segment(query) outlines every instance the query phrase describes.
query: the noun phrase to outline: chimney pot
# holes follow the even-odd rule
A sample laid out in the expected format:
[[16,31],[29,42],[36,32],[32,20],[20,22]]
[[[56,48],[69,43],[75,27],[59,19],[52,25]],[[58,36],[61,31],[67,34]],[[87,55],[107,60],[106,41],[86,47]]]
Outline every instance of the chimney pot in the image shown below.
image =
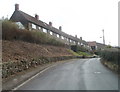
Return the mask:
[[74,36],[77,38],[77,35]]
[[15,11],[18,11],[19,9],[19,4],[15,4]]
[[49,22],[49,25],[52,26],[52,22]]
[[60,26],[59,25],[59,30],[62,31],[62,27]]
[[39,15],[35,14],[35,17],[38,21],[39,19]]
[[82,40],[82,37],[80,37],[80,40]]

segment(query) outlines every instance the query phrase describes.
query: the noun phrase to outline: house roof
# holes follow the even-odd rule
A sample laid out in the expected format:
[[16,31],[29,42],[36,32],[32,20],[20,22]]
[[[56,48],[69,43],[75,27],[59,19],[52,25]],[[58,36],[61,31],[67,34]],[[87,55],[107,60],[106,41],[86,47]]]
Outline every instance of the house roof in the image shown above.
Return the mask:
[[100,43],[97,42],[96,45],[97,43],[98,48],[105,48],[107,45]]
[[57,34],[61,35],[70,39],[78,42],[82,42],[83,44],[87,45],[87,42],[83,40],[81,40],[64,32],[59,30],[60,29],[58,29],[54,27],[52,27],[48,24],[40,20],[38,20],[34,17],[30,15],[28,15],[28,14],[24,12],[19,10],[15,10],[13,14],[10,19],[11,20],[17,22],[19,21],[22,22],[20,21],[29,22],[39,26],[51,31]]
[[[13,15],[11,16],[10,20],[17,20],[13,18],[17,15],[19,15],[19,17],[21,17],[25,19],[27,21],[35,24],[49,30],[51,29],[47,23],[41,21],[36,19],[35,17],[31,16],[26,13],[19,10],[18,11],[14,11]],[[20,19],[19,21],[21,21]]]
[[91,46],[96,46],[97,45],[95,41],[91,41],[93,42],[88,42],[88,45]]

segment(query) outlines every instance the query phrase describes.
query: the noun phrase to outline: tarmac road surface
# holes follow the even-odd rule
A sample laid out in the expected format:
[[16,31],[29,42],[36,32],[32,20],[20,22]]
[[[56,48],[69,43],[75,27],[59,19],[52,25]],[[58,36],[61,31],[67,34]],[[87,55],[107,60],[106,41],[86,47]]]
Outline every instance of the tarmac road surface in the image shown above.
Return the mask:
[[66,63],[59,64],[41,73],[37,76],[29,81],[30,82],[25,83],[18,88],[17,90],[118,90],[118,75],[114,73],[101,64],[99,58],[93,58],[91,59],[75,59],[70,61]]

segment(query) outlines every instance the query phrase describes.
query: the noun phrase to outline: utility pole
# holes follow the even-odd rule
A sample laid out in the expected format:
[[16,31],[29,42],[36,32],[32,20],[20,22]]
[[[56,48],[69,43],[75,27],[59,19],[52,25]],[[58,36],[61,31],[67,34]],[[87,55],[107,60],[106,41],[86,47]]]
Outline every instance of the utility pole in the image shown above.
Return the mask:
[[104,29],[102,30],[103,32],[103,43],[105,46],[105,38],[104,33]]

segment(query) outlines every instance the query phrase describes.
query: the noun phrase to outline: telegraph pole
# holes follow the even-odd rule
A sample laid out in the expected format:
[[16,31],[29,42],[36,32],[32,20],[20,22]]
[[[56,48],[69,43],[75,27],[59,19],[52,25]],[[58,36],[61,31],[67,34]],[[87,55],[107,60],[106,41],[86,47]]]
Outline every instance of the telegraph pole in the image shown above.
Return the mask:
[[104,29],[102,30],[103,32],[103,43],[105,46],[105,38],[104,33]]

